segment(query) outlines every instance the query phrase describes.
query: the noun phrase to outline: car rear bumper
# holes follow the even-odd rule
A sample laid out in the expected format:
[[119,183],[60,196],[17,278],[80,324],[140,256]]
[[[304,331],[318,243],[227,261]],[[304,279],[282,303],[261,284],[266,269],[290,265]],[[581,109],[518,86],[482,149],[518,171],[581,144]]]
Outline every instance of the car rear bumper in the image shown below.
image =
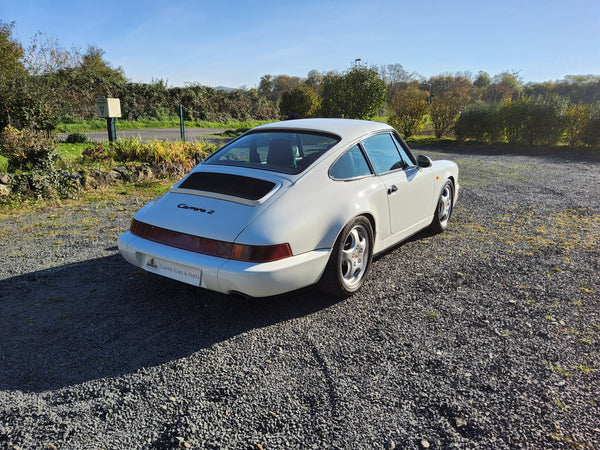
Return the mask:
[[127,232],[119,237],[118,248],[124,258],[130,263],[145,270],[215,291],[229,294],[238,293],[252,297],[262,297],[280,294],[314,284],[320,279],[329,258],[330,250],[318,250],[267,263],[249,263],[210,256],[182,250],[149,241]]

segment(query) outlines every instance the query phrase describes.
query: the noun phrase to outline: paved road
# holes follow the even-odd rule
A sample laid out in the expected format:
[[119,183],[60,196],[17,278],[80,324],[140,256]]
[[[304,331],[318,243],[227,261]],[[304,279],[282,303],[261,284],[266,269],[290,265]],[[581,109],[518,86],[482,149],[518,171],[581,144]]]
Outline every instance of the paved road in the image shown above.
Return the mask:
[[[180,128],[156,128],[129,130],[116,129],[117,138],[132,138],[138,136],[142,140],[150,140],[155,138],[160,140],[177,141],[181,139]],[[207,140],[206,136],[213,135],[218,135],[227,129],[191,128],[185,128],[186,141]],[[84,134],[92,141],[103,142],[108,140],[108,133],[105,129],[104,131],[85,132]],[[70,133],[57,133],[56,136],[59,140],[64,141]]]

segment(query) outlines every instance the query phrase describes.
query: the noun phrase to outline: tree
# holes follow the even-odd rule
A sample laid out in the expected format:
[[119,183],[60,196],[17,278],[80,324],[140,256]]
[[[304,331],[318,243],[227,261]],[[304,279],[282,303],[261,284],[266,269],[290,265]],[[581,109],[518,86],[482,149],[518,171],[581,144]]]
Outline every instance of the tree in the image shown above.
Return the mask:
[[334,72],[329,73],[323,78],[321,93],[321,112],[324,116],[360,119],[368,118],[377,114],[385,102],[386,88],[385,83],[376,70],[359,65],[351,68],[342,75]]
[[317,95],[320,92],[321,84],[323,80],[323,74],[322,74],[316,70],[312,70],[308,72],[307,77],[304,81],[304,85],[308,87],[314,91]]
[[81,58],[81,62],[79,66],[80,70],[85,73],[91,73],[96,77],[110,83],[124,83],[126,80],[123,69],[120,66],[115,69],[104,59],[104,50],[94,46],[89,46],[86,53]]
[[484,92],[482,95],[482,100],[492,103],[499,103],[508,99],[516,99],[522,92],[523,87],[521,82],[515,73],[504,72],[495,76],[494,77],[491,84],[486,87]]
[[432,101],[429,108],[429,115],[434,128],[434,133],[436,138],[440,139],[451,130],[463,104],[462,103],[459,98],[449,94],[443,94],[443,95],[435,97]]
[[12,33],[15,23],[13,22],[7,24],[0,21],[0,130],[6,126],[11,124],[12,120],[11,115],[18,96],[16,87],[28,77],[24,64],[22,63],[22,59],[24,52],[22,45],[16,40],[12,38]]
[[427,95],[425,91],[413,87],[400,92],[396,94],[390,103],[391,115],[388,123],[398,129],[402,134],[404,138],[408,138],[421,130],[426,121],[426,116],[428,108]]
[[386,84],[389,96],[391,98],[395,97],[399,92],[406,88],[409,83],[413,80],[413,74],[408,73],[401,64],[395,63],[397,64],[387,64],[389,65],[379,67],[379,73]]
[[68,50],[62,47],[57,39],[49,36],[39,31],[32,37],[31,44],[26,50],[23,59],[28,72],[32,75],[42,75],[50,73],[55,73],[62,69],[71,68],[77,66],[81,57],[79,53],[76,49]]
[[23,58],[24,52],[22,45],[16,40],[12,38],[12,33],[15,23],[13,22],[7,24],[0,21],[0,81],[12,76],[24,74],[25,68],[21,60]]
[[475,87],[482,89],[487,88],[491,83],[491,79],[488,73],[483,71],[480,71],[477,77],[473,83]]
[[429,115],[434,127],[434,133],[436,138],[440,138],[451,130],[458,115],[462,107],[468,103],[470,98],[468,94],[472,86],[471,78],[468,75],[459,73],[455,75],[443,75],[430,78],[427,84],[430,90],[431,102],[429,110]]
[[283,118],[287,118],[296,115],[300,118],[305,118],[312,117],[317,110],[319,105],[317,96],[312,89],[304,86],[299,86],[290,91],[283,92],[281,96],[280,105],[280,111]]
[[271,75],[264,75],[261,79],[258,89],[258,93],[270,100],[275,101],[279,100],[283,92],[290,91],[299,86],[302,82],[301,78],[287,75],[278,75],[274,77]]

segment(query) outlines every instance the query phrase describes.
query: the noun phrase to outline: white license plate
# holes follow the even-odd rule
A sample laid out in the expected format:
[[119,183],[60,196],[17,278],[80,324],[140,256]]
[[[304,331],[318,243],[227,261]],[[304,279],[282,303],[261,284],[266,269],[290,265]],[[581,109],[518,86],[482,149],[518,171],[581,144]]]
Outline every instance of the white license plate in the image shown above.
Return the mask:
[[167,277],[196,286],[200,286],[202,276],[202,272],[201,270],[157,258],[148,255],[144,264],[144,269],[150,272]]

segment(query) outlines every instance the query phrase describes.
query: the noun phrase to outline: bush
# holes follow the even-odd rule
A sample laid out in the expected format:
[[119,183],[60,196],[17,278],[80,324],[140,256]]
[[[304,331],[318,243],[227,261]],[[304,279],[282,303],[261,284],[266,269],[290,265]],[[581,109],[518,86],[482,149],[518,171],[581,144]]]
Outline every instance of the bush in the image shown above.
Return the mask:
[[8,172],[39,170],[54,170],[55,164],[57,160],[56,150],[57,144],[55,140],[48,137],[46,133],[32,130],[19,130],[8,125],[0,135],[0,154],[8,160]]
[[515,100],[509,100],[502,104],[500,109],[505,135],[509,143],[518,143],[523,141],[523,130],[527,121],[528,113],[528,100],[524,98],[520,98]]
[[536,144],[555,145],[564,133],[566,128],[566,124],[564,115],[568,106],[568,100],[556,95],[551,95],[546,97],[539,96],[530,99],[529,108],[529,112],[524,130],[524,140],[530,144]]
[[90,146],[86,147],[81,154],[82,160],[85,163],[90,163],[107,162],[112,160],[108,152],[109,147],[105,147],[103,144],[95,143]]
[[67,136],[65,143],[85,143],[88,141],[88,137],[84,134],[80,133],[72,133]]
[[500,113],[500,105],[497,103],[485,104],[487,103],[476,103],[465,108],[461,113],[455,125],[455,134],[458,140],[472,139],[481,142],[494,142],[502,139],[503,129],[502,119]]
[[429,106],[429,115],[434,128],[434,135],[439,139],[452,130],[456,120],[464,101],[461,97],[450,94],[447,94],[436,97]]
[[159,165],[165,165],[169,171],[181,168],[187,171],[206,157],[216,149],[216,145],[203,142],[172,142],[156,140],[143,142],[136,138],[132,139],[122,139],[115,141],[107,152],[115,161],[126,162],[130,161],[152,163]]
[[569,146],[574,147],[581,139],[585,128],[590,118],[590,106],[579,103],[577,104],[570,105],[565,114],[566,139]]
[[400,131],[405,139],[421,131],[426,121],[426,116],[428,108],[427,98],[425,92],[417,89],[406,89],[396,94],[390,103],[391,114],[388,123]]
[[501,112],[508,141],[512,143],[527,143],[533,145],[545,144],[552,145],[557,143],[565,131],[567,123],[565,119],[568,103],[567,99],[554,95],[544,97],[539,96],[535,97],[523,98],[505,102],[501,108]]
[[596,147],[600,146],[600,103],[596,103],[591,109],[591,113],[587,122],[583,127],[581,135],[581,139],[585,144]]
[[297,114],[301,118],[313,117],[319,107],[318,98],[312,89],[303,86],[299,86],[290,91],[286,91],[281,94],[280,107],[280,111],[283,119],[289,118]]

